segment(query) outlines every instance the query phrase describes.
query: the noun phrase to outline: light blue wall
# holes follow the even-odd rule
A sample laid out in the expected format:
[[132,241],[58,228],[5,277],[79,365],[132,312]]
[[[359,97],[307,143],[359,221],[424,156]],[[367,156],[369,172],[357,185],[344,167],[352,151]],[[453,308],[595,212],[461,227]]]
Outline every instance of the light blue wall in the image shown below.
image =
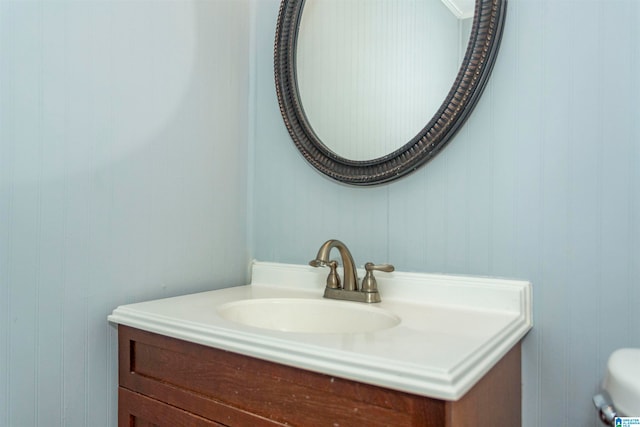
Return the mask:
[[[367,260],[392,262],[401,270],[506,276],[528,279],[534,283],[535,327],[524,343],[524,426],[596,426],[590,399],[597,388],[607,356],[615,347],[640,345],[640,319],[628,313],[640,306],[640,89],[636,80],[640,62],[640,4],[635,0],[510,0],[505,40],[490,85],[472,117],[450,146],[425,168],[398,182],[375,188],[351,188],[328,181],[303,162],[283,126],[274,92],[272,52],[278,0],[255,0],[249,4],[240,1],[32,2],[0,0],[0,427],[115,425],[115,330],[104,321],[107,314],[119,304],[245,282],[248,251],[260,260],[305,263],[328,237],[337,237],[348,243],[360,264]],[[252,193],[246,207],[247,176]],[[253,218],[246,229],[246,212]],[[246,122],[248,94],[250,115]]]
[[0,1],[0,427],[96,427],[117,425],[117,344],[115,327],[107,323],[106,316],[118,305],[246,282],[249,253],[246,237],[247,199],[247,130],[249,75],[249,3],[245,1],[45,1]]
[[524,426],[598,426],[590,400],[598,387],[608,355],[615,347],[640,346],[640,173],[640,91],[637,74],[640,69],[640,3],[636,0],[510,0],[503,45],[488,88],[468,123],[447,148],[429,164],[404,180],[375,188],[350,188],[327,180],[307,165],[292,144],[279,114],[273,79],[272,45],[278,7],[278,0],[255,1],[253,119],[255,123],[252,135],[253,233],[255,259],[305,264],[327,238],[338,238],[348,243],[358,263],[390,261],[400,270],[514,277],[533,281],[535,329],[523,341]]

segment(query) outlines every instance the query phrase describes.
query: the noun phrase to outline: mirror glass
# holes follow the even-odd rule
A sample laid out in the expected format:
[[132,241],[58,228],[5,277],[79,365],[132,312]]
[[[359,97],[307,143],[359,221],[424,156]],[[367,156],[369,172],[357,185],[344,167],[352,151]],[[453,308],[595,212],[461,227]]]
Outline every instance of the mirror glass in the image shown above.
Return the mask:
[[419,133],[443,102],[455,79],[468,45],[472,22],[472,18],[461,19],[441,0],[306,0],[301,15],[297,37],[296,66],[299,95],[310,127],[327,148],[341,157],[357,161],[379,158],[399,149]]
[[284,123],[294,143],[306,161],[326,176],[341,182],[354,185],[374,185],[398,179],[428,162],[441,151],[461,127],[476,105],[489,78],[499,47],[506,14],[507,0],[281,0],[274,51],[274,71],[277,96]]

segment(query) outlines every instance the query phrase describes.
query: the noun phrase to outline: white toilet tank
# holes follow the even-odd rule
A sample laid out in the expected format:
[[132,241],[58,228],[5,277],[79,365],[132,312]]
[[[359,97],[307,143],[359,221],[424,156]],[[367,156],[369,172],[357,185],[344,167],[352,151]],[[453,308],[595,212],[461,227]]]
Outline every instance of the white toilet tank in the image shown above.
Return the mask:
[[617,411],[618,416],[636,417],[640,417],[640,348],[625,348],[614,351],[608,360],[607,369],[603,383],[604,390],[608,392],[613,404]]
[[613,352],[609,358],[605,377],[602,386],[604,391],[593,398],[594,403],[599,412],[599,417],[605,424],[613,427],[623,425],[618,417],[637,417],[640,422],[640,348],[623,348]]

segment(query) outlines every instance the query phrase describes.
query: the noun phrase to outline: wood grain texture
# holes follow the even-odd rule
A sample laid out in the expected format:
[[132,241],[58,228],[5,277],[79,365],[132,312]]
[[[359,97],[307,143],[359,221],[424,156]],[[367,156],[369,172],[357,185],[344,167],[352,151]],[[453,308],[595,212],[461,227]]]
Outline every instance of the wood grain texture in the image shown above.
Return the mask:
[[120,426],[135,427],[160,427],[165,426],[169,427],[173,426],[188,427],[224,427],[224,425],[208,420],[180,409],[149,398],[121,387],[119,390],[119,408],[118,417]]
[[519,380],[514,382],[514,378],[521,378],[521,346],[517,345],[484,377],[464,396],[456,402],[446,402],[446,425],[453,427],[479,427],[512,426],[521,425],[521,384]]
[[[458,402],[447,402],[351,381],[256,359],[127,327],[121,325],[119,329],[120,355],[120,386],[228,426],[247,425],[257,426],[296,425],[308,427],[332,425],[347,426],[415,426],[430,427],[443,426],[460,427],[489,425],[495,419],[503,419],[511,426],[520,425],[520,349],[514,349],[469,395]],[[500,408],[504,416],[496,418],[493,413]],[[495,400],[487,399],[490,394]]]

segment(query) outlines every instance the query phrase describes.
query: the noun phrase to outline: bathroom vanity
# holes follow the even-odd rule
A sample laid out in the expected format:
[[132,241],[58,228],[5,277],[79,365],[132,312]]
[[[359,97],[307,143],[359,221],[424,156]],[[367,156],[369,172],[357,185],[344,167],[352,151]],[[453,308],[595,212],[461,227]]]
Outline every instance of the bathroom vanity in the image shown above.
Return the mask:
[[273,363],[120,325],[119,330],[119,426],[278,426],[287,425],[310,426],[438,426],[471,426],[520,425],[520,346],[516,344],[462,399],[453,402],[401,392]]
[[[119,326],[119,426],[247,426],[288,425],[311,426],[470,426],[521,425],[520,341],[531,326],[530,284],[523,281],[421,274],[392,273],[378,279],[382,303],[331,302],[322,298],[326,270],[306,266],[254,263],[250,285],[118,307],[108,319]],[[345,307],[357,317],[373,319],[374,326],[354,327],[348,332],[326,329]],[[287,313],[295,304],[306,307],[299,329],[287,327]],[[315,306],[329,315],[314,321]],[[344,316],[340,322],[356,323]],[[254,307],[270,307],[262,313]],[[379,312],[383,321],[375,324]]]

